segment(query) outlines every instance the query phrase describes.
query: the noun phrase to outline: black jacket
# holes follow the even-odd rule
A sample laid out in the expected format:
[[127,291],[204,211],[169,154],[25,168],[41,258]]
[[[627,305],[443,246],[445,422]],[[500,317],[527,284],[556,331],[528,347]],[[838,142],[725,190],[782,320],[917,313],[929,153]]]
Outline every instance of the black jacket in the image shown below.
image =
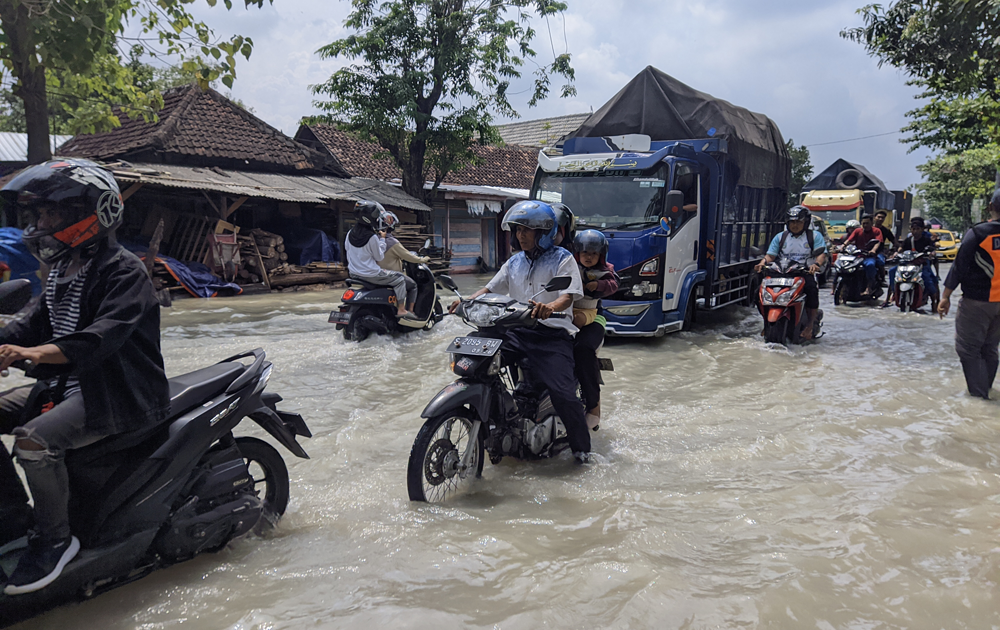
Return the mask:
[[[169,391],[160,350],[159,307],[152,284],[140,259],[117,244],[100,248],[86,278],[76,332],[54,339],[45,298],[37,299],[26,316],[0,330],[0,343],[32,347],[50,343],[57,345],[69,361],[68,370],[78,378],[85,406],[88,427],[108,435],[144,429],[165,419],[169,412]],[[48,368],[61,366],[40,366],[31,376],[43,379]]]

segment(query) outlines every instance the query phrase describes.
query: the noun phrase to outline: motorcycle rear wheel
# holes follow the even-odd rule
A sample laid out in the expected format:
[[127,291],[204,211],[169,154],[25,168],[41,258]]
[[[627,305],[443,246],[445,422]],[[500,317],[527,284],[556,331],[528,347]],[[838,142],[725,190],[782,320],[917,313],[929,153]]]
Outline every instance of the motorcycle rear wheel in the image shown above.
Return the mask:
[[258,495],[264,505],[260,520],[254,529],[255,533],[262,534],[273,528],[286,510],[289,499],[289,477],[286,465],[280,453],[265,441],[251,437],[240,437],[235,440],[246,465]]
[[789,321],[787,318],[783,318],[775,322],[769,324],[765,331],[765,340],[769,343],[775,343],[784,344],[787,338]]
[[481,425],[476,445],[472,445],[473,451],[469,470],[463,475],[456,469],[467,449],[473,425],[473,414],[468,409],[458,409],[428,419],[418,432],[411,450],[407,471],[407,486],[410,500],[435,503],[447,500],[463,491],[474,479],[481,476],[484,463],[484,441],[483,431],[488,429]]

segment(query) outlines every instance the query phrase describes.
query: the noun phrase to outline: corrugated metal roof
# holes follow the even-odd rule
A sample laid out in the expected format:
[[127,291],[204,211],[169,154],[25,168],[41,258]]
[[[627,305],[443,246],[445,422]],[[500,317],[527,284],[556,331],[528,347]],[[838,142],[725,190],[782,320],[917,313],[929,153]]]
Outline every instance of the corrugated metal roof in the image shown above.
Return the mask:
[[301,203],[325,203],[331,200],[357,201],[363,199],[373,200],[383,204],[419,211],[430,211],[429,207],[418,200],[404,193],[399,187],[387,182],[360,178],[344,178],[329,176],[314,176],[232,171],[218,168],[204,168],[172,165],[133,163],[116,163],[107,166],[120,182],[131,183],[141,182],[150,185],[217,192],[233,196],[243,196]]
[[[23,133],[7,132],[0,132],[0,162],[19,162],[23,163],[27,162],[27,134]],[[72,136],[54,135],[50,135],[50,150],[55,153],[57,148],[72,138]]]
[[553,146],[564,136],[578,129],[583,122],[591,115],[584,113],[497,125],[495,126],[506,144],[519,145],[527,147],[546,147]]

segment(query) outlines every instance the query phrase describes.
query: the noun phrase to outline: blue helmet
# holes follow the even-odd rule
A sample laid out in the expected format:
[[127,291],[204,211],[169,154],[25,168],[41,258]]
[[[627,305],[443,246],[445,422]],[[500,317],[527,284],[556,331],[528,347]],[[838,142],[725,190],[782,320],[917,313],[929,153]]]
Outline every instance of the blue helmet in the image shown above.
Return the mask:
[[[501,225],[502,229],[506,231],[512,231],[512,225],[520,225],[529,229],[539,230],[543,232],[537,242],[537,247],[543,250],[548,250],[554,246],[554,240],[557,233],[558,227],[555,213],[550,205],[544,202],[533,200],[526,200],[514,204],[505,215]],[[515,252],[520,250],[520,244],[516,236],[510,242]]]

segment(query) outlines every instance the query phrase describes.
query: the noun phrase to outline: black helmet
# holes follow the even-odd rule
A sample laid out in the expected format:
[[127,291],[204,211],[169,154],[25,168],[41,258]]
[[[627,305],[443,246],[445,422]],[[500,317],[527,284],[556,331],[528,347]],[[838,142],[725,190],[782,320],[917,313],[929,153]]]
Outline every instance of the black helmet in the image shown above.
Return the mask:
[[378,202],[367,200],[359,200],[355,206],[355,217],[356,221],[370,228],[374,231],[379,231],[385,229],[390,222],[388,219],[388,214],[382,205]]
[[606,255],[608,248],[608,242],[606,237],[601,231],[594,229],[587,229],[578,233],[574,241],[574,248],[577,253],[585,252]]
[[811,213],[807,207],[800,205],[790,207],[787,213],[786,223],[797,220],[803,221],[806,227],[810,227]]
[[563,233],[563,237],[560,245],[568,250],[570,245],[575,242],[576,228],[576,220],[575,216],[569,207],[564,204],[559,202],[549,204],[556,217],[557,232],[562,229]]
[[81,159],[57,159],[27,168],[12,179],[0,192],[0,196],[18,211],[24,229],[22,240],[30,252],[43,263],[51,264],[67,256],[75,249],[90,249],[104,242],[122,224],[124,206],[119,187],[111,173],[92,161]]

